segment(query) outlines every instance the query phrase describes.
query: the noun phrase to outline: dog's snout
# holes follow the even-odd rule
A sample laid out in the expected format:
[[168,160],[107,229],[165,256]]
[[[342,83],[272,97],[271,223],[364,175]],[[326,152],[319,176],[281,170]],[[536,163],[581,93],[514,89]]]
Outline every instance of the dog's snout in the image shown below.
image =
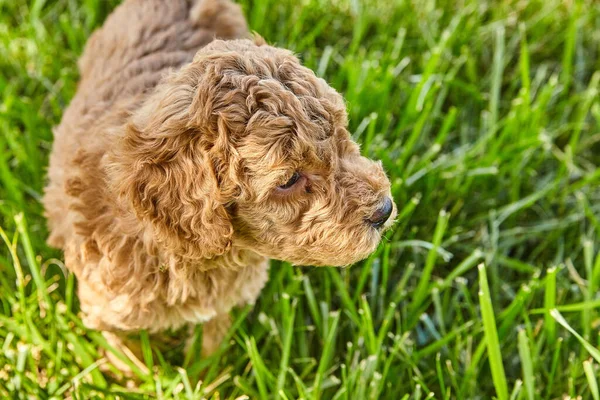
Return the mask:
[[393,211],[393,205],[392,200],[387,196],[383,203],[367,221],[375,228],[379,228],[385,224],[388,220]]

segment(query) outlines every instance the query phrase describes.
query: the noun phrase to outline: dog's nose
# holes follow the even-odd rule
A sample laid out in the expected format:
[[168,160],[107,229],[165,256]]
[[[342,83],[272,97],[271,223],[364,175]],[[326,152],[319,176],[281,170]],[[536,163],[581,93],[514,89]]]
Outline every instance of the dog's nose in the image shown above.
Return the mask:
[[368,217],[368,221],[374,228],[379,228],[385,224],[389,218],[393,211],[393,204],[391,199],[386,197],[384,202],[375,212],[369,219]]

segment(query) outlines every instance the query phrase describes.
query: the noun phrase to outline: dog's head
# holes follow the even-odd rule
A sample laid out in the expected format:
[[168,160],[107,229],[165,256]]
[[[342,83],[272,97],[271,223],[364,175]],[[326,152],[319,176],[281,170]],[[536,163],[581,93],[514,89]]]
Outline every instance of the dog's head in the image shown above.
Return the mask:
[[117,151],[120,192],[133,207],[138,218],[152,225],[154,237],[173,253],[189,258],[204,258],[224,254],[232,245],[251,249],[266,256],[299,264],[326,265],[347,265],[366,257],[377,248],[383,231],[391,225],[396,212],[390,193],[390,184],[380,164],[361,156],[357,145],[347,132],[347,118],[343,98],[309,69],[302,66],[290,52],[247,40],[215,41],[198,52],[192,63],[165,78],[128,125],[124,139]]

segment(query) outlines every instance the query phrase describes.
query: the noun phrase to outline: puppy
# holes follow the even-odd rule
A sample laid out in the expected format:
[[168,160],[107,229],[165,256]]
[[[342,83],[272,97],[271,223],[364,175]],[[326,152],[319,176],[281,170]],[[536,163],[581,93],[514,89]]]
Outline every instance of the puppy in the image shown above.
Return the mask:
[[391,225],[397,211],[390,195],[390,184],[380,164],[361,156],[347,129],[347,117],[343,98],[288,51],[266,45],[260,38],[250,38],[240,7],[226,0],[126,0],[90,38],[80,62],[81,79],[77,91],[55,132],[44,202],[50,231],[49,244],[64,250],[66,266],[78,277],[80,302],[86,326],[99,330],[123,333],[146,329],[151,333],[204,322],[203,353],[214,351],[228,327],[228,312],[235,306],[254,302],[266,281],[270,257],[300,265],[348,265],[365,258],[377,248],[383,231]]

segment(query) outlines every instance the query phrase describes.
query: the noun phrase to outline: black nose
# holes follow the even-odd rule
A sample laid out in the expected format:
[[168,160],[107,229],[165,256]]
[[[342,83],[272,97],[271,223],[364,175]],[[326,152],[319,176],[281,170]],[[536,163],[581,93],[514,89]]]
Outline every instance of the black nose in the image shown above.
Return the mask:
[[393,204],[390,198],[386,198],[384,202],[368,220],[371,225],[376,228],[379,228],[385,224],[389,218],[392,213],[393,209]]

